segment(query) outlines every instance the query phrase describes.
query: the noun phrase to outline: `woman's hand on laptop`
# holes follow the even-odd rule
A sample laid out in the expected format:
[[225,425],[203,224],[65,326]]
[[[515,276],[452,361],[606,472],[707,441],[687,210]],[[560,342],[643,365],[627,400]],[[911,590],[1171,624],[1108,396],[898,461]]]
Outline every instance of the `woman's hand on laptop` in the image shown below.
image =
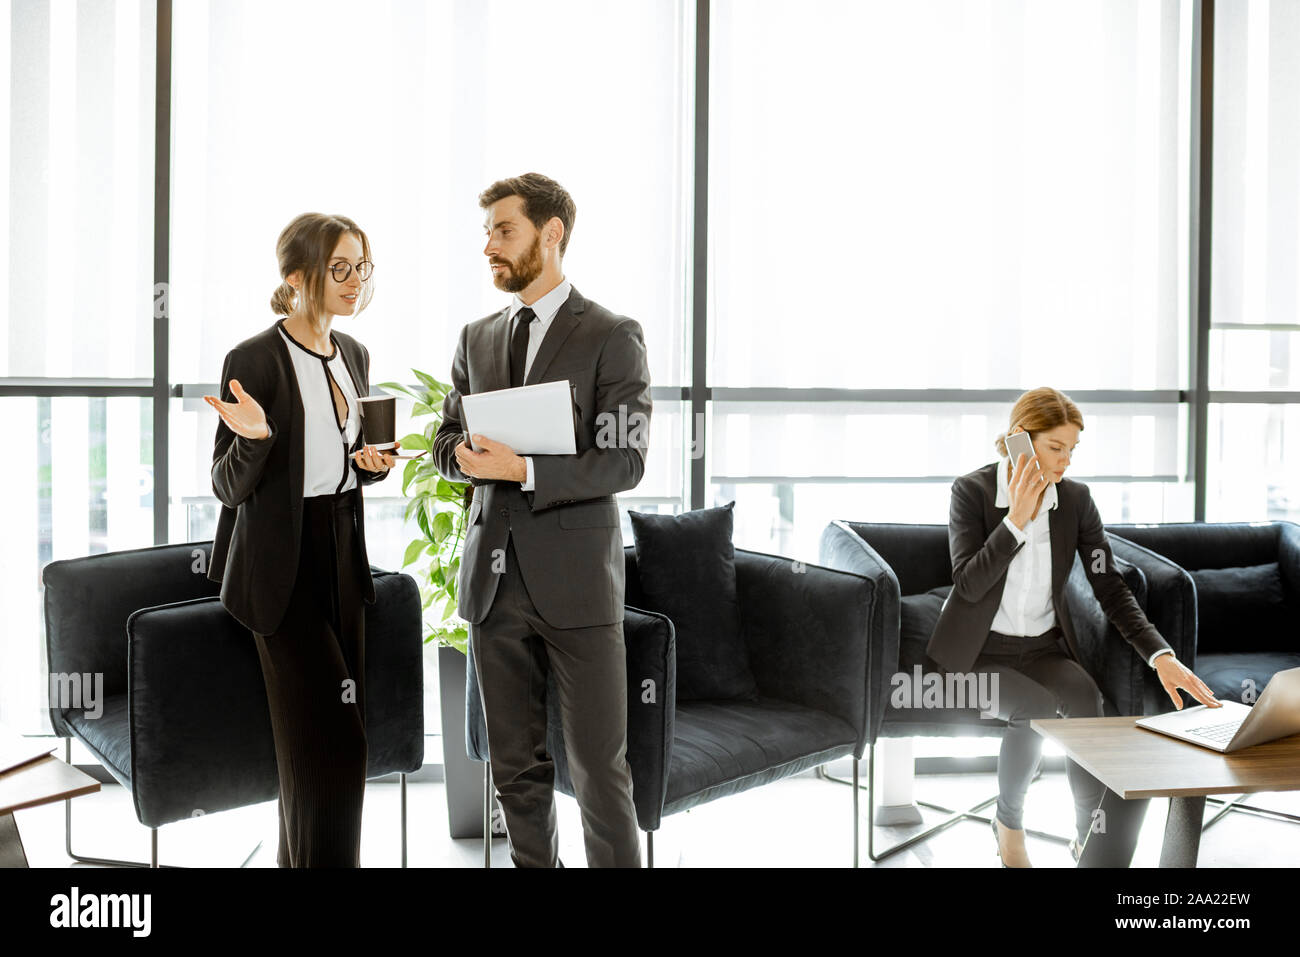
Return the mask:
[[1184,689],[1199,702],[1210,707],[1221,707],[1222,705],[1215,697],[1210,689],[1189,669],[1178,660],[1174,654],[1162,654],[1155,659],[1154,665],[1162,685],[1173,701],[1177,710],[1182,710],[1183,704],[1177,689]]

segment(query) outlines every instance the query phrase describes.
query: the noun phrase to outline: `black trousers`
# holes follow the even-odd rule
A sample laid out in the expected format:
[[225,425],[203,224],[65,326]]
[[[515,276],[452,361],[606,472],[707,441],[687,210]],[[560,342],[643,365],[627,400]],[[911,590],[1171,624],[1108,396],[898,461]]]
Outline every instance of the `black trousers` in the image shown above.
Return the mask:
[[289,607],[277,633],[254,636],[265,679],[279,775],[279,837],[277,860],[280,867],[359,867],[361,820],[367,761],[364,697],[364,615],[359,548],[356,536],[355,497],[361,493],[356,489],[341,493],[304,498],[299,565]]
[[[1103,716],[1103,698],[1091,675],[1070,656],[1058,626],[1037,637],[1004,636],[992,631],[972,671],[996,677],[998,688],[998,717],[1008,723],[999,752],[997,818],[1008,827],[1020,830],[1025,796],[1041,756],[1042,737],[1029,726],[1033,718],[1071,718]],[[1130,862],[1148,800],[1125,801],[1072,760],[1067,760],[1067,777],[1074,800],[1076,836],[1085,849],[1079,866],[1127,866]]]
[[504,814],[513,862],[520,867],[556,867],[558,846],[554,797],[554,763],[546,748],[548,670],[555,675],[567,757],[582,821],[587,860],[590,867],[640,867],[640,838],[632,797],[631,771],[626,759],[627,684],[623,623],[560,630],[546,623],[537,612],[519,570],[512,542],[508,540],[504,566],[490,612],[479,625],[469,625],[473,656],[483,704],[493,778]]

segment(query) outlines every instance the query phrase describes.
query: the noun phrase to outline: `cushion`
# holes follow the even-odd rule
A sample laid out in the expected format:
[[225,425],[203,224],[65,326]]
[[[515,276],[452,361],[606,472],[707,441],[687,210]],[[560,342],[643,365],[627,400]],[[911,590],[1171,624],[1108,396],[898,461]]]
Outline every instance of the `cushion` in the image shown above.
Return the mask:
[[679,703],[665,806],[666,815],[813,767],[839,756],[851,755],[859,735],[851,725],[833,715],[784,701],[764,698],[753,701]]
[[1252,566],[1189,571],[1197,590],[1198,622],[1197,653],[1253,651],[1300,651],[1300,641],[1296,638],[1300,626],[1288,615],[1283,584],[1277,562]]
[[[1197,655],[1195,673],[1221,699],[1253,704],[1276,672],[1300,666],[1300,649],[1293,653],[1274,652],[1225,653]],[[1161,691],[1161,710],[1169,710],[1170,704],[1168,696]],[[1184,702],[1195,703],[1188,697],[1184,696]]]
[[678,701],[710,699],[755,699],[758,689],[750,669],[748,653],[742,637],[732,540],[734,501],[722,507],[696,510],[673,516],[628,511],[634,535],[638,574],[647,609],[665,614],[673,623],[676,637]]
[[[938,621],[940,613],[951,586],[940,586],[922,594],[903,596],[900,602],[899,672],[909,681],[909,692],[917,690],[914,686],[914,670],[919,664],[922,676],[930,673],[943,674],[943,669],[925,654],[925,649]],[[902,722],[913,724],[946,725],[950,724],[1001,727],[1003,723],[981,718],[977,708],[951,708],[939,709],[916,706],[895,707],[894,700],[895,682],[891,682],[882,692],[888,695],[884,719],[887,724]]]
[[921,664],[923,672],[940,670],[939,666],[925,655],[925,649],[936,626],[949,588],[939,588],[922,594],[903,596],[900,602],[899,670],[910,673],[914,665]]
[[109,771],[118,782],[128,790],[132,787],[131,751],[128,694],[105,696],[102,706],[102,712],[98,718],[88,718],[83,711],[72,709],[64,712],[64,718],[76,737],[83,742],[105,769]]

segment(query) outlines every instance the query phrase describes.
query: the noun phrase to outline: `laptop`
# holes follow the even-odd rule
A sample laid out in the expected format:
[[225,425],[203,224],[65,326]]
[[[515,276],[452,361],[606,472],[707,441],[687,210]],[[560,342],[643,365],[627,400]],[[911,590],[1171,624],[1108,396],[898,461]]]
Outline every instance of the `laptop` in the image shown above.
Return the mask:
[[1136,726],[1170,736],[1223,753],[1230,753],[1295,734],[1300,733],[1300,667],[1276,672],[1253,707],[1226,700],[1217,708],[1200,705],[1137,720]]

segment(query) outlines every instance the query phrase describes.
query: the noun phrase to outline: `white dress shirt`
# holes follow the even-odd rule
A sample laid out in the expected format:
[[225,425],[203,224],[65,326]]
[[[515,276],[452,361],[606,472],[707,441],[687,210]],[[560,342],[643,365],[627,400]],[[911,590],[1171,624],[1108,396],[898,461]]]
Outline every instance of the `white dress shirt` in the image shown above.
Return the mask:
[[[995,631],[1005,635],[1038,636],[1057,624],[1051,589],[1051,552],[1049,514],[1059,504],[1054,482],[1046,487],[1036,516],[1022,532],[1006,515],[1002,521],[1024,547],[1018,550],[1009,565],[1001,601],[991,627]],[[997,467],[997,489],[996,508],[1009,507],[1007,460],[1002,458]]]
[[[525,379],[538,352],[551,323],[561,306],[569,297],[572,287],[568,279],[563,279],[556,287],[530,305],[537,318],[530,326],[525,366]],[[533,461],[531,456],[523,456],[526,466],[526,480],[520,484],[521,491],[534,491],[534,480]],[[508,314],[513,334],[517,315],[526,306],[516,293],[511,303]]]
[[[343,361],[341,351],[333,340],[333,354],[328,357],[315,352],[291,337],[285,330],[281,320],[279,330],[287,345],[298,384],[304,412],[304,453],[303,496],[309,497],[345,491],[357,487],[357,476],[351,468],[349,450],[359,434],[360,424],[357,388]],[[340,429],[330,378],[337,383],[346,401],[347,415],[344,427]]]
[[[1058,506],[1056,483],[1052,482],[1045,489],[1036,517],[1029,522],[1025,530],[1018,529],[1008,515],[1002,520],[1017,541],[1024,544],[1011,560],[1001,601],[991,627],[993,631],[1008,635],[1037,636],[1057,624],[1051,597],[1051,572],[1050,511]],[[1010,508],[1009,495],[1008,458],[1001,458],[997,468],[997,489],[995,507]],[[1154,653],[1148,660],[1148,665],[1154,668],[1154,658],[1173,651],[1166,649]]]

